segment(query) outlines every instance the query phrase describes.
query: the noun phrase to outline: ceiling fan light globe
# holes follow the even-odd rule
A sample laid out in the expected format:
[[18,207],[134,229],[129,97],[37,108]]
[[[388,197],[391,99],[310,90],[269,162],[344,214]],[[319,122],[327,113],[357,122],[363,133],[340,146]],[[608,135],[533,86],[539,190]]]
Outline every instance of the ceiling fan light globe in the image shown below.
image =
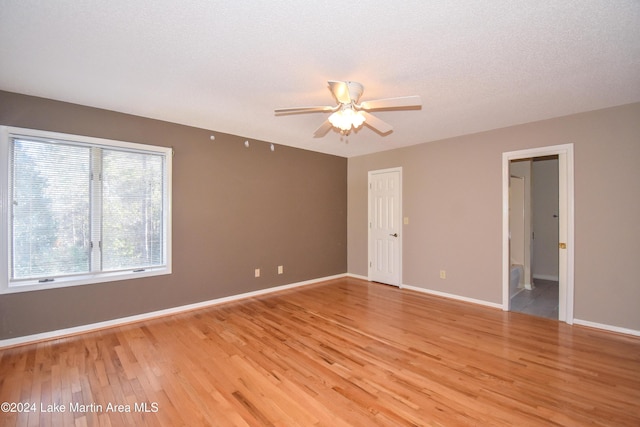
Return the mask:
[[363,124],[365,120],[365,116],[359,111],[355,111],[351,108],[343,108],[333,113],[329,118],[329,121],[333,126],[342,130],[343,131],[348,131],[352,128],[358,128]]
[[340,129],[344,131],[351,129],[351,122],[342,110],[333,113],[329,118],[330,123],[335,127]]
[[354,128],[358,128],[364,123],[365,119],[364,115],[359,111],[355,113],[352,118],[352,123]]
[[335,127],[339,127],[339,125],[341,122],[341,116],[339,112],[340,111],[337,111],[330,115],[328,119],[333,126]]

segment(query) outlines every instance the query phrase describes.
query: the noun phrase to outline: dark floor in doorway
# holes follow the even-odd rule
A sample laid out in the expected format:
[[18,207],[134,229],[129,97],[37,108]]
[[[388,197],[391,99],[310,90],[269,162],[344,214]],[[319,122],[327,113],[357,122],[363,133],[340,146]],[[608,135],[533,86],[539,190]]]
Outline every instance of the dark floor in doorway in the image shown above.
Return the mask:
[[534,282],[535,288],[532,290],[523,290],[516,295],[511,300],[511,311],[514,311],[552,319],[558,319],[558,299],[559,295],[558,288],[558,282],[549,280],[535,279]]

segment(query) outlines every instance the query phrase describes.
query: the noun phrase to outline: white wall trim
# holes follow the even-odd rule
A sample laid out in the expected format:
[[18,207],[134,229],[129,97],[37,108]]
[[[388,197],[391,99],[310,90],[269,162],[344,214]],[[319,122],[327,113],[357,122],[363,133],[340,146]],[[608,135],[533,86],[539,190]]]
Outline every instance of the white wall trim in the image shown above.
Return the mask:
[[348,277],[358,279],[365,281],[369,281],[368,277],[366,276],[349,273],[348,273],[344,276]]
[[481,305],[493,308],[501,309],[504,307],[500,304],[466,297],[453,294],[436,291],[414,286],[404,284],[399,287],[402,289],[406,289],[433,295],[447,298],[470,303]]
[[[66,337],[79,334],[171,315],[209,307],[224,303],[268,294],[340,278],[347,277],[368,281],[367,277],[349,273],[330,276],[274,287],[187,305],[100,322],[64,329],[8,339],[0,340],[0,349],[53,339]],[[482,300],[475,299],[409,285],[401,285],[399,289],[406,289],[465,302],[481,305],[493,308],[502,309],[502,305]],[[640,336],[640,331],[631,329],[618,327],[574,318],[574,324],[634,336]]]
[[559,276],[547,275],[536,274],[532,276],[535,279],[545,280],[554,281],[559,281]]
[[574,319],[574,324],[587,327],[613,332],[640,337],[640,330],[629,329],[615,326],[582,320],[578,319]]
[[259,290],[181,306],[115,319],[58,330],[45,332],[36,334],[0,340],[0,349],[42,341],[65,337],[98,330],[176,314],[198,309],[209,307],[228,302],[259,296],[339,278],[347,276],[347,274],[337,274],[339,275],[330,276]]
[[[452,299],[481,305],[493,308],[502,309],[502,304],[492,303],[487,301],[469,298],[456,295],[409,285],[401,285],[400,289],[406,289],[433,295]],[[573,319],[573,324],[611,332],[640,337],[640,330],[625,328],[604,324],[578,319]]]
[[574,301],[574,166],[573,143],[536,148],[502,153],[502,200],[503,204],[502,227],[502,287],[503,291],[502,306],[505,311],[510,310],[509,273],[510,260],[509,253],[509,164],[511,160],[552,155],[558,155],[559,163],[559,185],[560,201],[559,212],[561,217],[560,232],[560,241],[566,242],[567,248],[561,256],[559,274],[564,280],[564,286],[559,279],[559,320],[568,324],[573,324]]

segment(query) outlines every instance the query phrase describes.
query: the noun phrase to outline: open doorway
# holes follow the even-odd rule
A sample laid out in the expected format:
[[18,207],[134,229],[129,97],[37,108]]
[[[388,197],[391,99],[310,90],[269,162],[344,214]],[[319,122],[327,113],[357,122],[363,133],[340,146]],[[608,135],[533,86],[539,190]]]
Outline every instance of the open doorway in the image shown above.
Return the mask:
[[509,214],[510,262],[510,310],[557,320],[559,315],[559,180],[558,155],[510,160]]
[[[557,296],[557,311],[549,310],[544,317],[551,317],[569,323],[573,323],[573,261],[574,257],[573,238],[573,144],[563,145],[503,153],[503,310],[524,310],[512,300],[515,279],[516,285],[522,292],[526,291],[533,300],[545,291],[553,297]],[[538,198],[539,205],[544,197],[557,200],[557,205],[548,206],[536,215],[541,220],[557,222],[557,228],[546,229],[547,237],[539,234],[536,242],[536,228],[541,231],[544,226],[535,224],[532,213],[534,196]],[[540,169],[536,174],[555,185],[552,191],[539,182],[538,195],[534,194],[534,169]],[[510,195],[512,183],[521,189],[517,206],[512,207],[517,214],[513,217]],[[521,216],[522,224],[511,227]],[[557,170],[555,179],[553,169]],[[555,304],[548,301],[546,305]]]

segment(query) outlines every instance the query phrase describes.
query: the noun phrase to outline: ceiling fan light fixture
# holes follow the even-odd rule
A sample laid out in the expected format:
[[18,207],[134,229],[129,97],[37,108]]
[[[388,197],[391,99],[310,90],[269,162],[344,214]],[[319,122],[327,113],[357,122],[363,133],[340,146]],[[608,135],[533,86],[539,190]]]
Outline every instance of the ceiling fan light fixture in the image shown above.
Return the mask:
[[338,104],[334,106],[316,106],[279,108],[275,110],[275,114],[289,114],[332,111],[332,113],[314,133],[314,137],[322,137],[332,128],[336,128],[344,135],[348,135],[352,129],[357,129],[367,122],[367,126],[383,136],[393,131],[393,127],[369,112],[374,110],[407,109],[420,109],[423,104],[419,95],[379,99],[359,102],[364,90],[364,85],[357,82],[349,81],[337,81],[329,80],[328,85],[330,90]]
[[348,131],[352,128],[357,129],[364,123],[365,119],[364,115],[360,111],[356,111],[350,106],[345,106],[329,116],[329,120],[332,125],[337,128],[343,131]]
[[361,111],[357,111],[353,116],[352,120],[354,128],[358,128],[364,123],[365,119],[365,117]]

